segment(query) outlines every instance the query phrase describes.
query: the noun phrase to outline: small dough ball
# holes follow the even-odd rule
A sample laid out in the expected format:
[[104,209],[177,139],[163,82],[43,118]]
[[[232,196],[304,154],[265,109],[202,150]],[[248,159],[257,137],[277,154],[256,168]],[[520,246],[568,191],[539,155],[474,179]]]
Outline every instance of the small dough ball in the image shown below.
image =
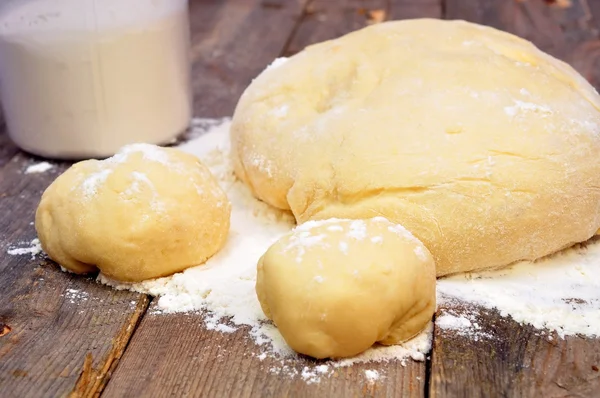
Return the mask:
[[375,24],[339,38],[313,45],[284,61],[276,62],[253,81],[238,103],[231,125],[232,150],[236,174],[248,185],[256,197],[276,207],[291,210],[299,224],[309,220],[335,218],[366,219],[380,215],[404,226],[426,245],[435,258],[438,276],[502,266],[521,260],[533,260],[592,237],[600,226],[600,99],[592,86],[570,66],[544,53],[529,42],[495,29],[461,21],[418,19]]
[[354,356],[364,351],[377,342],[386,345],[396,344],[410,339],[424,329],[433,316],[436,306],[435,285],[435,266],[432,256],[422,243],[404,228],[380,217],[367,220],[341,220],[335,219],[308,222],[298,227],[271,246],[259,261],[256,288],[258,298],[265,315],[274,321],[289,346],[297,352],[317,358]]
[[36,213],[36,227],[43,250],[57,263],[75,273],[90,273],[98,269],[107,276],[117,280],[131,282],[166,276],[202,263],[223,247],[229,230],[231,207],[226,195],[208,169],[194,156],[176,149],[164,148],[146,144],[135,144],[124,147],[117,155],[102,161],[90,160],[77,163],[56,179],[44,193]]

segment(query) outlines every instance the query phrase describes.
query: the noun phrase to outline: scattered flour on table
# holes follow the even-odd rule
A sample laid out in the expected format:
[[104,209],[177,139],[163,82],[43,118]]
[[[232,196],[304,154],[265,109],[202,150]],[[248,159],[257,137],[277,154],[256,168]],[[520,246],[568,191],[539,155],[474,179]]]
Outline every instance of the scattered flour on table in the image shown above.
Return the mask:
[[[250,336],[264,351],[258,356],[262,361],[268,357],[276,360],[278,365],[270,368],[269,372],[301,378],[308,382],[315,382],[324,377],[328,377],[335,368],[356,363],[398,360],[404,365],[408,359],[423,361],[431,348],[433,324],[414,339],[401,345],[388,347],[377,346],[353,358],[329,361],[326,369],[314,364],[298,370],[296,355],[286,344],[276,327],[265,318],[255,294],[256,263],[271,244],[294,227],[294,220],[291,215],[273,208],[255,199],[246,186],[235,178],[229,160],[229,120],[195,119],[193,123],[192,140],[179,146],[183,150],[196,155],[211,169],[232,202],[231,229],[226,246],[205,264],[168,277],[132,284],[124,284],[112,281],[100,275],[99,280],[118,289],[126,289],[159,296],[157,311],[166,313],[200,311],[204,314],[204,322],[209,329],[230,333],[242,326],[250,327]],[[576,247],[537,262],[523,262],[501,270],[452,276],[438,281],[438,302],[452,300],[498,309],[503,316],[512,316],[516,321],[557,331],[560,336],[579,334],[590,336],[600,336],[600,277],[600,239],[588,243],[586,247]],[[465,334],[474,338],[491,338],[477,322],[476,314],[446,312],[439,316],[436,323],[439,329]],[[361,226],[358,222],[351,234],[353,239],[364,239]]]
[[42,162],[36,163],[28,166],[25,171],[24,173],[26,174],[39,173],[43,173],[50,170],[55,167],[51,163],[44,161]]
[[29,242],[24,242],[17,245],[22,247],[15,247],[11,246],[7,251],[7,254],[12,255],[31,255],[32,260],[36,258],[42,252],[42,248],[39,239],[35,238]]
[[365,376],[367,380],[369,383],[373,383],[381,378],[380,373],[376,370],[365,370]]
[[[485,330],[480,324],[478,320],[479,311],[469,308],[454,308],[450,309],[443,309],[438,315],[435,320],[435,327],[442,333],[457,334],[463,336],[467,336],[473,340],[478,341],[484,339],[490,340],[495,339],[493,335]],[[453,301],[446,298],[445,302]]]
[[302,379],[308,384],[316,383],[320,381],[322,376],[330,376],[333,372],[329,365],[318,365],[313,367],[306,366],[302,369],[301,374]]
[[62,266],[60,266],[61,271],[65,272],[66,273],[71,273],[75,274],[74,272]]
[[490,309],[496,308],[502,316],[511,316],[515,321],[532,325],[536,328],[554,330],[561,337],[578,334],[589,336],[600,336],[600,259],[600,239],[594,238],[583,245],[579,245],[535,262],[521,262],[500,270],[457,275],[437,280],[438,302],[450,299],[477,304]]
[[69,303],[75,304],[83,301],[87,301],[89,297],[89,295],[87,292],[68,288],[64,294],[65,298],[71,302]]
[[444,314],[436,319],[436,326],[442,329],[461,330],[468,329],[473,326],[471,321],[466,317],[462,316],[458,316],[450,314]]

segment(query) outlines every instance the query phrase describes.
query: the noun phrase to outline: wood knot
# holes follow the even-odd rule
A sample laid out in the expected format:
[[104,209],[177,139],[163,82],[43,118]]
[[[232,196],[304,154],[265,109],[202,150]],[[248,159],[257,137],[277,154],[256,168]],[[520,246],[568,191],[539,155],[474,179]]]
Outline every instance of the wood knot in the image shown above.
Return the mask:
[[571,0],[544,0],[545,3],[551,6],[557,7],[560,8],[568,8],[572,6],[572,4]]
[[14,377],[26,377],[28,374],[28,372],[20,369],[17,369],[13,371],[12,374]]
[[12,328],[6,324],[0,323],[0,337],[2,337],[6,335],[12,331]]

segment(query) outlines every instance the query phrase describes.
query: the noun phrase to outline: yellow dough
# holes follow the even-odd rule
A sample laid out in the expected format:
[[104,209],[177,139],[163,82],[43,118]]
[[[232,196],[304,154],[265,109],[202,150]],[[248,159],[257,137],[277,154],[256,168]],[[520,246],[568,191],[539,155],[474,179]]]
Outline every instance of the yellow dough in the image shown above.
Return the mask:
[[291,210],[299,223],[312,219],[343,218],[368,218],[381,215],[404,226],[425,244],[435,258],[438,275],[502,266],[523,259],[536,259],[591,237],[600,228],[600,101],[594,89],[568,65],[541,52],[530,43],[507,33],[465,22],[422,19],[377,24],[334,40],[314,45],[285,61],[278,62],[255,79],[240,99],[233,120],[231,133],[235,173],[250,186],[255,196],[276,207]]
[[387,345],[399,343],[414,337],[429,323],[435,310],[435,266],[431,254],[419,241],[401,226],[393,224],[381,217],[367,220],[331,220],[307,222],[276,242],[259,261],[256,288],[258,297],[264,312],[276,325],[290,347],[303,354],[318,358],[353,356],[369,348],[376,342]]
[[122,281],[139,281],[169,275],[204,262],[224,245],[229,229],[231,207],[226,195],[208,169],[195,157],[178,150],[143,144],[135,144],[123,148],[117,155],[102,161],[90,160],[77,163],[56,179],[44,193],[36,213],[36,227],[43,250],[56,262],[75,273],[87,273],[100,269],[104,275]]

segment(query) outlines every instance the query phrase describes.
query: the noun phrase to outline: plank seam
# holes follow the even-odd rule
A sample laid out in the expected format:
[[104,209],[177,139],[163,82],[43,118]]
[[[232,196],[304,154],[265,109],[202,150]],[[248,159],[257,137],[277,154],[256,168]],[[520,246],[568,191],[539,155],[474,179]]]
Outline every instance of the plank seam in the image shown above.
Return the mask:
[[292,29],[288,38],[284,44],[279,56],[279,57],[283,57],[288,52],[289,47],[296,35],[299,28],[302,24],[308,15],[309,6],[311,7],[315,0],[306,0],[304,4],[300,15],[297,21]]
[[[104,364],[102,368],[98,370],[93,369],[91,353],[88,352],[85,358],[82,371],[69,397],[100,397],[110,381],[112,375],[118,366],[121,358],[126,351],[143,318],[145,317],[151,301],[148,295],[141,295],[134,313],[132,317],[124,325],[126,342],[121,341],[118,336],[113,341],[113,351],[108,354],[103,360]],[[127,334],[129,326],[132,330]]]
[[436,314],[435,312],[432,318],[433,327],[431,337],[432,341],[431,342],[431,350],[428,356],[426,356],[425,376],[424,385],[424,397],[429,398],[431,395],[431,381],[433,362],[433,358],[435,346],[434,347],[435,341],[435,337],[436,327],[435,322],[436,318]]

